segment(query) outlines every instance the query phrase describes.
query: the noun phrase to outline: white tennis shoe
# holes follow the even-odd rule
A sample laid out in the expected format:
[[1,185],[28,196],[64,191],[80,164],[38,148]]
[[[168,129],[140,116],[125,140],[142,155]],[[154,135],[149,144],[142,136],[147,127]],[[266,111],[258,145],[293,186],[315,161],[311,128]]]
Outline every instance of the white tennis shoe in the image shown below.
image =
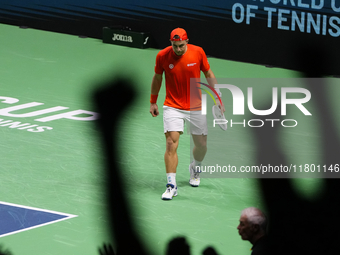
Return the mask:
[[162,200],[172,200],[173,197],[177,196],[178,192],[177,194],[177,185],[176,188],[173,184],[169,183],[165,186],[167,187],[166,191],[162,194]]
[[196,171],[194,167],[194,162],[192,162],[189,166],[190,177],[189,184],[193,187],[198,187],[200,183],[200,176],[199,178],[200,171]]

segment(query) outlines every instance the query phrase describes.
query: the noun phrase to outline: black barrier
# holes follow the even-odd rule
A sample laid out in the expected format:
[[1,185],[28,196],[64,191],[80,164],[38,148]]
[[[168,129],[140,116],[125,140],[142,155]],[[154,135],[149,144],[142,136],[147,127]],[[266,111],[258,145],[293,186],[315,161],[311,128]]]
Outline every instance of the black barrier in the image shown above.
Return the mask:
[[150,46],[150,33],[144,32],[139,32],[133,31],[129,28],[123,27],[124,28],[114,27],[104,27],[103,30],[103,42],[106,43],[118,45],[131,47],[143,49],[151,47]]

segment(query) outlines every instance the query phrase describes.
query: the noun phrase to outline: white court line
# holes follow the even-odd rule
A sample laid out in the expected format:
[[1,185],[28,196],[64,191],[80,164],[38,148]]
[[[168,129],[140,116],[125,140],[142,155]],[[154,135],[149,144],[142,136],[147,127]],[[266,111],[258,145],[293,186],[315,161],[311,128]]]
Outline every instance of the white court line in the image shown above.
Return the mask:
[[37,225],[23,229],[15,231],[0,235],[0,238],[6,236],[29,230],[40,227],[44,226],[58,222],[69,219],[74,218],[79,216],[60,212],[43,209],[26,206],[10,203],[0,201],[0,204],[12,206],[21,208],[34,210],[44,212],[56,214],[64,216],[67,216],[64,218]]

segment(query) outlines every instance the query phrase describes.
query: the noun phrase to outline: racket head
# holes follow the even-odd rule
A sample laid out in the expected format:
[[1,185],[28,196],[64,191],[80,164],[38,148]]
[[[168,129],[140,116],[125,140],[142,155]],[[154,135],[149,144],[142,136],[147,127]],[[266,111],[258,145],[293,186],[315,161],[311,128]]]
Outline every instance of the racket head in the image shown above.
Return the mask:
[[[217,105],[213,105],[212,109],[212,113],[214,117],[214,119],[224,119],[224,120],[226,119],[224,115],[221,111],[219,107]],[[223,123],[219,124],[218,122],[218,124],[223,131],[227,130],[227,123]]]

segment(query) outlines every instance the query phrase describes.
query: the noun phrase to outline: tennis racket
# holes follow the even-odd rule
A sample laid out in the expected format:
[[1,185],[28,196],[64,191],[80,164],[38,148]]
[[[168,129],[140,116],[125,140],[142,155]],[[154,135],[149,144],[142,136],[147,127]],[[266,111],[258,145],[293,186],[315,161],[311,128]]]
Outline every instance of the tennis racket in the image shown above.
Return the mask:
[[212,109],[212,113],[214,117],[215,120],[220,120],[215,123],[218,124],[223,131],[227,130],[227,122],[228,122],[218,106],[219,105],[213,105]]

